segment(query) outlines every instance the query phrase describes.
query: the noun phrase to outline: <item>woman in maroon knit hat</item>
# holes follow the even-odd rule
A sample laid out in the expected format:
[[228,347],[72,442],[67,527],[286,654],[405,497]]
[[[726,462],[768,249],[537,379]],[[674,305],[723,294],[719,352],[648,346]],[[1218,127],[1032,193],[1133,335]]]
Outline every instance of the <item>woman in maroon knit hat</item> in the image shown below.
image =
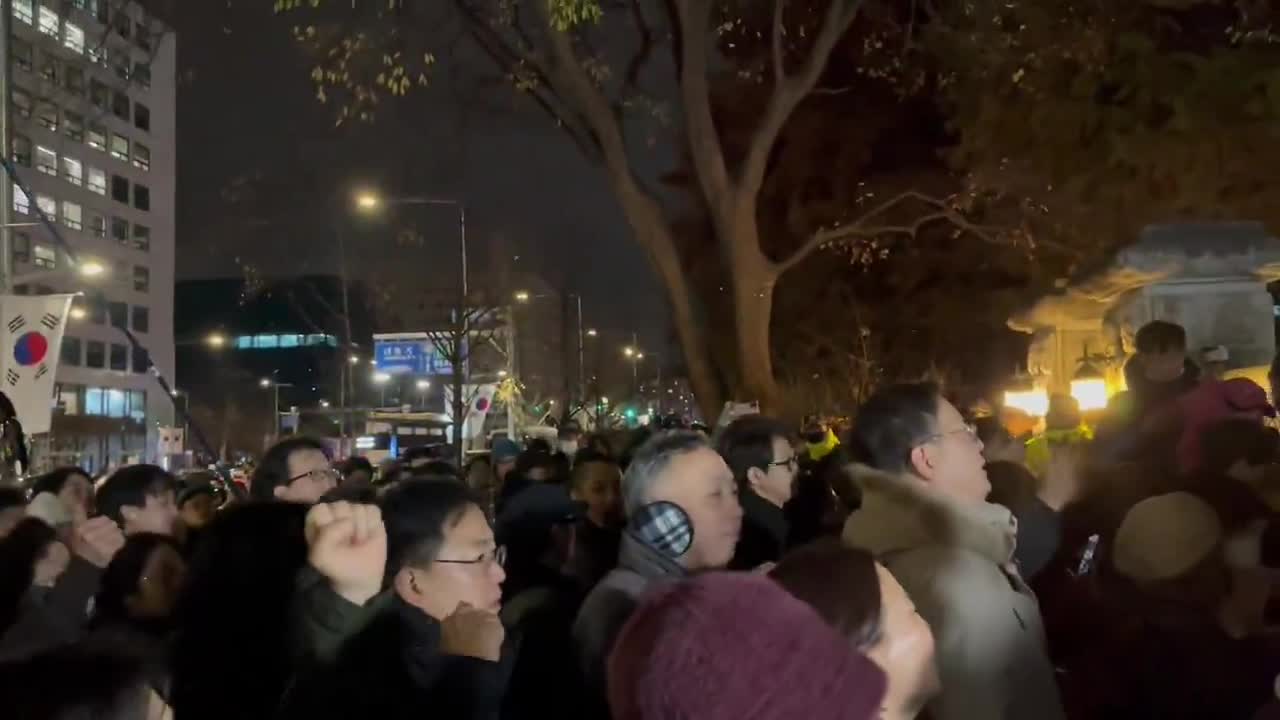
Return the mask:
[[607,665],[609,702],[614,720],[795,720],[869,720],[879,715],[887,683],[884,672],[854,649],[810,608],[764,576],[733,573],[710,573],[664,588],[646,598],[619,635]]

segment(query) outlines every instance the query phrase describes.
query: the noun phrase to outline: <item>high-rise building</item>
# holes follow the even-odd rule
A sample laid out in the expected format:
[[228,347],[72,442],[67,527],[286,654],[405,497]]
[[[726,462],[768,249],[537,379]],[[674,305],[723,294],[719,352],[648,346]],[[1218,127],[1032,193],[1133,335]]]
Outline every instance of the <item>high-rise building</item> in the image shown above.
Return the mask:
[[[147,371],[147,355],[168,378],[174,374],[173,308],[175,249],[175,163],[176,37],[169,27],[126,0],[11,0],[12,158],[32,197],[14,187],[11,219],[13,223],[36,222],[35,206],[53,220],[80,260],[100,263],[108,271],[92,282],[78,277],[44,226],[18,227],[12,233],[13,269],[17,293],[86,292],[74,308],[62,348],[52,433],[38,447],[35,467],[74,462],[94,471],[129,460],[156,460],[158,427],[173,424],[173,405]],[[131,329],[147,352],[135,351],[119,328]]]

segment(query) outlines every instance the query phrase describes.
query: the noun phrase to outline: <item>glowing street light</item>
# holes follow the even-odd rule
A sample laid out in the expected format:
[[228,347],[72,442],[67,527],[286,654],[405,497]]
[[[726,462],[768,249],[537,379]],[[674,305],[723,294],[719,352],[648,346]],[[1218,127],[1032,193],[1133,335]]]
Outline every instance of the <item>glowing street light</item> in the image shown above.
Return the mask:
[[375,358],[370,358],[369,361],[369,365],[375,367],[377,366],[377,362]]
[[632,346],[627,346],[623,348],[623,354],[628,358],[632,357],[636,354],[636,350]]
[[350,364],[354,365],[359,363],[359,356],[352,354],[349,359]]
[[421,390],[425,390],[430,388],[430,381],[423,379],[419,379],[416,383],[416,388],[421,391]]
[[643,353],[636,353],[635,356],[636,360],[643,360],[645,356],[644,355]]
[[213,348],[221,348],[227,343],[227,337],[219,333],[212,333],[206,337],[206,343]]
[[375,373],[372,377],[373,381],[378,384],[385,384],[390,380],[391,376],[386,373]]
[[330,402],[327,400],[322,399],[319,402],[320,407],[326,409],[330,407]]
[[593,328],[586,330],[586,335],[593,338],[598,336],[598,331]]
[[262,388],[270,388],[273,383],[269,378],[262,378],[259,382],[259,386]]
[[383,203],[382,199],[377,193],[370,191],[363,191],[356,194],[355,199],[355,205],[357,209],[363,212],[373,212],[379,209]]
[[503,369],[504,370],[499,370],[497,374],[498,374],[499,377],[504,378],[508,376],[508,374],[509,374],[507,370]]
[[517,291],[514,295],[515,300],[520,303],[527,303],[530,299],[530,294],[526,291]]
[[76,267],[78,274],[85,278],[98,277],[106,273],[106,267],[100,262],[92,260],[87,260],[79,263]]
[[70,311],[70,318],[74,320],[82,320],[87,317],[87,313],[85,309],[81,307],[73,307]]

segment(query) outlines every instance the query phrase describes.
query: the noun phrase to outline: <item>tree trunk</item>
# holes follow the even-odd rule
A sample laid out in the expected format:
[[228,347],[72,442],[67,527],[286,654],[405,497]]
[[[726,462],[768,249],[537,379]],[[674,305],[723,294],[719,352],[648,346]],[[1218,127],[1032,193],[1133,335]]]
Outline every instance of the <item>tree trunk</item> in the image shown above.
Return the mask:
[[773,372],[770,337],[772,307],[776,276],[767,259],[760,250],[759,233],[755,218],[754,201],[743,203],[734,214],[734,221],[721,231],[732,235],[720,239],[722,247],[728,248],[728,273],[733,292],[738,382],[733,399],[740,401],[759,401],[763,413],[776,412],[779,398],[778,384]]

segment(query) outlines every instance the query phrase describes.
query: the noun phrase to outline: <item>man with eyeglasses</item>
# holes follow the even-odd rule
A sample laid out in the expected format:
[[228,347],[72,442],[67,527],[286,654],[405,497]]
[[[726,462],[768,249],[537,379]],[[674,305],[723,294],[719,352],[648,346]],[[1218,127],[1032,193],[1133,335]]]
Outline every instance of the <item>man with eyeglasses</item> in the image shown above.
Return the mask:
[[[326,593],[312,593],[301,602],[303,645],[337,647],[332,657],[314,653],[323,662],[300,679],[286,702],[282,717],[347,719],[431,717],[470,718],[498,717],[511,661],[504,649],[506,634],[499,616],[506,549],[498,546],[481,506],[463,484],[447,480],[411,479],[394,486],[384,497],[380,507],[341,502],[317,504],[307,516],[308,562],[327,582]],[[339,641],[319,636],[352,633]]]
[[758,414],[735,419],[721,434],[717,449],[734,475],[743,512],[741,533],[729,568],[736,570],[754,569],[766,563],[778,562],[785,548],[790,527],[782,508],[793,496],[798,466],[798,458],[785,427],[778,421]]
[[862,494],[862,505],[845,523],[843,541],[871,552],[902,585],[935,634],[943,690],[929,705],[929,715],[936,720],[1056,720],[1064,716],[1053,668],[1048,659],[1042,620],[1036,599],[1020,575],[1014,558],[1016,523],[1008,509],[985,501],[991,487],[984,467],[983,444],[958,411],[933,384],[911,384],[883,388],[860,408],[851,436],[853,451],[866,466],[852,470]]
[[318,440],[301,436],[287,438],[275,444],[265,453],[251,480],[250,489],[253,498],[259,500],[278,500],[295,503],[312,504],[317,502],[328,492],[337,486],[340,475],[332,466],[326,446]]

